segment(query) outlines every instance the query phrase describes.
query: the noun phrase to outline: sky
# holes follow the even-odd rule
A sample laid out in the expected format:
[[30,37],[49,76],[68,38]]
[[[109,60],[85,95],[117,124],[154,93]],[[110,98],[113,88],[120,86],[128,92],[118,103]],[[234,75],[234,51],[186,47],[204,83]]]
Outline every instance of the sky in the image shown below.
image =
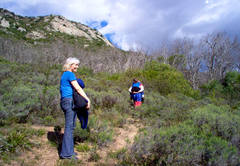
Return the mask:
[[186,37],[193,38],[196,40],[209,33],[210,34],[215,31],[225,31],[232,39],[236,34],[240,39],[240,0],[66,0],[0,0],[0,7],[8,10],[22,16],[44,16],[52,14],[55,15],[61,15],[69,20],[78,22],[89,26],[96,29],[111,41],[116,46],[124,50],[135,49],[141,47],[152,49],[157,48],[162,42],[166,41],[170,42],[177,38],[182,38]]

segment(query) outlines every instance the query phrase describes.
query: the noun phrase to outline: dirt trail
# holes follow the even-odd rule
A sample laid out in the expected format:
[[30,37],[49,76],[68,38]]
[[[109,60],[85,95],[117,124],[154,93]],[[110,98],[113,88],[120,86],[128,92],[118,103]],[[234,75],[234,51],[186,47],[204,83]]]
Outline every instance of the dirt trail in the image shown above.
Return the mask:
[[54,132],[54,127],[35,126],[35,125],[30,127],[37,129],[45,129],[46,131],[46,133],[41,137],[35,138],[33,141],[37,143],[41,143],[39,147],[35,147],[30,151],[28,151],[22,154],[21,155],[16,161],[11,161],[13,162],[9,165],[17,166],[28,165],[48,166],[52,166],[56,165],[58,158],[59,160],[58,153],[56,147],[52,146],[48,140],[47,135],[50,132]]
[[[35,147],[30,151],[28,151],[24,153],[14,161],[12,161],[10,165],[15,166],[29,165],[34,166],[55,166],[59,164],[63,160],[59,160],[58,151],[56,147],[50,144],[50,142],[47,137],[49,133],[53,133],[54,131],[54,127],[34,126],[30,126],[33,128],[38,129],[42,128],[46,130],[46,132],[42,137],[38,137],[33,140],[38,143],[39,141],[40,145],[39,147]],[[75,150],[78,154],[78,158],[82,161],[82,163],[78,165],[85,165],[89,166],[96,165],[101,163],[109,165],[114,165],[117,163],[117,159],[112,159],[107,157],[110,152],[115,152],[121,148],[130,146],[134,141],[134,139],[138,132],[140,126],[138,122],[131,120],[130,121],[134,122],[129,124],[129,123],[121,128],[114,128],[116,135],[113,142],[111,143],[106,147],[97,150],[97,153],[100,154],[101,159],[96,163],[97,162],[89,162],[88,160],[90,156],[89,152],[86,153],[82,152],[78,152]]]

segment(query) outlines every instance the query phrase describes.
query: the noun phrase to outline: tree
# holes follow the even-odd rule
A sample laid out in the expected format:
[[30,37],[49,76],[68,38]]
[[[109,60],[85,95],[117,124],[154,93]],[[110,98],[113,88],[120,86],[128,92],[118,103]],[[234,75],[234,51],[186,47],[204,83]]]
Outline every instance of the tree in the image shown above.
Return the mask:
[[235,64],[234,59],[235,61],[235,57],[234,57],[236,49],[238,49],[239,45],[236,39],[235,38],[232,42],[230,39],[226,34],[225,32],[218,32],[216,31],[211,34],[207,34],[206,36],[203,36],[200,42],[201,50],[201,54],[203,58],[203,66],[202,70],[207,72],[208,76],[207,81],[211,81],[215,79],[223,78],[224,74],[228,71],[234,68]]

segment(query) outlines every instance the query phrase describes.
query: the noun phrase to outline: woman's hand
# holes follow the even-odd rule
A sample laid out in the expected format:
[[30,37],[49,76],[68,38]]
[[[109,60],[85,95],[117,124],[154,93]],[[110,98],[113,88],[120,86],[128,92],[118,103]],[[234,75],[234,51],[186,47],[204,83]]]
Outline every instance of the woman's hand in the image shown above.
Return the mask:
[[86,110],[87,109],[91,108],[90,107],[90,99],[87,104]]

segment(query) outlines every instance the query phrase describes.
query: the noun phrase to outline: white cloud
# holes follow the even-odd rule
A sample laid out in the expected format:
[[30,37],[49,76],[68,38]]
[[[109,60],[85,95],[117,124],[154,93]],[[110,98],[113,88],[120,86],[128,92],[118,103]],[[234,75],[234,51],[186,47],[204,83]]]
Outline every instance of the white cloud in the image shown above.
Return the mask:
[[128,50],[129,47],[134,46],[139,42],[148,46],[154,47],[159,44],[166,34],[172,39],[178,37],[183,37],[187,35],[190,37],[198,37],[216,29],[221,30],[225,30],[227,33],[240,35],[239,29],[240,11],[240,0],[200,0],[196,1],[190,0],[150,0],[92,0],[90,1],[84,0],[13,0],[1,0],[0,6],[18,14],[23,16],[27,15],[31,16],[55,14],[62,15],[68,19],[86,24],[94,22],[96,27],[99,28],[102,21],[107,21],[108,25],[98,30],[103,34],[114,34],[111,40],[123,49]]

